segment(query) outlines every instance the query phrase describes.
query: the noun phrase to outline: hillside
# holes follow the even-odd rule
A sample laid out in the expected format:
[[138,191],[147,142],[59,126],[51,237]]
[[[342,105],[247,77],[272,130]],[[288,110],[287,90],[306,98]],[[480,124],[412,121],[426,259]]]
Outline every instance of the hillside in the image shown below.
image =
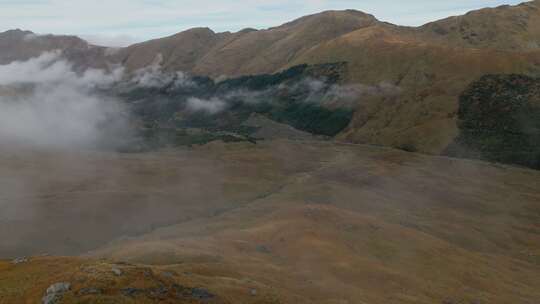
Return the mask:
[[[540,74],[540,51],[536,48],[526,48],[510,50],[506,47],[498,48],[496,38],[482,45],[465,45],[453,35],[439,36],[425,33],[428,28],[445,25],[450,21],[444,20],[416,29],[395,27],[390,25],[380,25],[355,31],[313,48],[291,64],[341,60],[349,63],[349,81],[357,83],[369,83],[390,82],[402,88],[402,94],[394,98],[363,99],[349,128],[338,137],[346,141],[370,143],[396,147],[413,146],[419,151],[437,154],[444,150],[458,134],[456,115],[459,109],[458,98],[469,84],[486,74],[498,74],[517,73],[535,76]],[[540,20],[537,8],[539,2],[533,2],[514,8],[505,7],[474,12],[460,18],[477,20],[475,15],[480,14],[484,20],[496,23],[503,22],[497,15],[502,11],[511,16],[506,18],[515,21],[519,20],[515,15],[521,14],[522,9],[532,10],[527,28],[532,32],[536,29],[535,20]],[[481,27],[493,28],[490,24]]]
[[[372,85],[384,82],[395,84],[403,89],[399,97],[365,98],[359,100],[360,105],[350,126],[338,138],[350,142],[380,144],[393,147],[412,146],[419,151],[438,154],[445,150],[457,135],[456,114],[458,110],[458,97],[468,84],[486,74],[516,73],[530,75],[540,75],[540,52],[536,46],[539,40],[540,2],[534,1],[513,7],[506,6],[472,12],[466,15],[442,20],[417,28],[400,27],[378,21],[371,16],[352,11],[329,12],[307,17],[273,29],[223,35],[230,38],[224,45],[216,44],[191,66],[190,72],[212,76],[269,73],[303,63],[314,64],[332,62],[348,62],[349,69],[344,77],[348,83],[358,83]],[[165,66],[175,68],[175,64],[166,60]],[[178,40],[177,45],[185,44]]]
[[34,57],[37,57],[43,53],[58,50],[62,50],[65,56],[73,62],[79,67],[85,69],[89,67],[102,68],[106,66],[105,61],[105,52],[106,48],[90,45],[85,41],[75,36],[42,35],[36,34],[30,31],[25,31],[17,29],[0,33],[0,64],[7,64],[14,61],[24,61]]
[[[167,69],[188,71],[197,74],[219,77],[223,75],[232,76],[251,74],[274,73],[293,64],[306,63],[306,55],[315,49],[326,47],[317,63],[327,63],[326,56],[340,57],[337,62],[345,59],[353,65],[363,58],[346,58],[329,48],[343,41],[345,37],[358,43],[363,47],[377,47],[373,44],[398,43],[409,43],[423,49],[435,45],[452,48],[488,49],[508,51],[537,51],[540,38],[540,14],[539,1],[532,1],[516,6],[504,6],[473,11],[463,16],[451,17],[415,28],[398,26],[379,21],[373,16],[355,10],[339,11],[329,11],[301,18],[277,27],[264,30],[247,29],[236,33],[216,33],[206,28],[193,29],[165,38],[153,40],[123,49],[117,59],[127,64],[128,68],[135,69],[150,64],[157,54],[161,53],[164,58],[164,65]],[[349,51],[361,54],[354,49]],[[378,73],[381,69],[369,72]]]
[[488,8],[476,11],[470,12],[463,16],[452,17],[424,25],[418,29],[422,36],[428,39],[436,40],[437,42],[454,46],[476,48],[490,48],[502,50],[522,51],[525,50],[537,50],[540,46],[540,13],[539,0],[521,3],[520,5],[514,6],[505,5],[497,8]]
[[[52,283],[65,282],[73,284],[60,303],[153,303],[163,301],[186,303],[380,303],[420,304],[445,303],[535,303],[540,296],[539,172],[481,162],[427,156],[379,147],[340,144],[329,142],[276,140],[259,143],[211,144],[191,149],[171,149],[141,154],[87,153],[3,151],[0,158],[3,181],[0,185],[4,205],[0,220],[0,256],[7,257],[31,256],[30,261],[17,264],[0,261],[0,303],[36,303]],[[43,252],[55,255],[84,254],[78,258],[40,257]],[[32,191],[17,192],[23,184]],[[120,275],[114,275],[113,268],[121,270]],[[84,293],[97,288],[97,293]]]
[[[334,64],[300,65],[275,74],[265,74],[235,78],[218,82],[206,77],[195,77],[178,84],[178,79],[171,77],[171,81],[155,87],[141,87],[129,81],[120,83],[110,90],[112,95],[123,101],[131,110],[133,118],[138,121],[137,140],[124,148],[131,151],[150,150],[165,146],[188,146],[194,144],[202,144],[216,140],[235,141],[249,141],[253,143],[260,139],[275,138],[279,133],[282,138],[290,138],[311,136],[330,137],[334,136],[346,128],[352,118],[353,112],[352,108],[344,105],[348,99],[342,95],[345,89],[339,85],[342,72],[347,68],[343,62]],[[261,125],[251,125],[249,120],[254,114],[266,118],[272,126],[265,122]],[[273,127],[282,129],[272,131]]]
[[171,36],[116,49],[92,45],[75,36],[41,35],[19,29],[0,33],[0,304],[99,304],[126,303],[261,304],[537,304],[540,297],[540,0],[518,5],[484,9],[415,27],[406,27],[379,21],[374,16],[354,10],[321,12],[270,29],[217,33],[208,28],[194,28]]
[[281,26],[260,31],[248,29],[235,33],[215,33],[207,28],[192,29],[172,36],[135,45],[125,48],[115,55],[115,59],[125,63],[128,68],[133,70],[150,64],[158,53],[163,56],[163,64],[166,70],[180,70],[202,75],[218,77],[223,75],[232,76],[271,73],[277,72],[300,54],[322,42],[333,39],[351,31],[371,25],[377,22],[374,17],[357,11],[328,11],[320,14],[304,17]]
[[533,168],[540,169],[540,79],[518,75],[486,75],[478,81],[473,83],[460,97],[460,107],[458,125],[460,129],[460,134],[446,152],[449,155],[460,157],[481,158],[506,163],[513,163]]
[[[518,74],[535,77],[540,75],[540,1],[536,0],[518,5],[484,9],[430,23],[420,27],[403,27],[378,21],[374,16],[357,11],[329,11],[301,18],[277,27],[261,30],[248,29],[235,33],[216,33],[207,28],[194,28],[166,38],[152,40],[113,51],[88,45],[74,38],[58,37],[47,38],[47,46],[21,43],[34,54],[45,49],[65,48],[70,57],[81,65],[106,66],[105,62],[124,64],[131,72],[159,62],[166,72],[181,71],[196,75],[223,79],[248,75],[276,73],[297,65],[346,62],[347,68],[340,77],[342,84],[357,84],[370,86],[388,84],[399,87],[402,92],[397,96],[358,96],[354,116],[349,126],[335,137],[346,142],[375,144],[401,148],[408,147],[413,150],[433,154],[442,154],[460,133],[457,124],[459,108],[458,98],[470,84],[487,74]],[[18,52],[3,48],[4,58],[12,58]],[[3,33],[0,44],[14,34]]]

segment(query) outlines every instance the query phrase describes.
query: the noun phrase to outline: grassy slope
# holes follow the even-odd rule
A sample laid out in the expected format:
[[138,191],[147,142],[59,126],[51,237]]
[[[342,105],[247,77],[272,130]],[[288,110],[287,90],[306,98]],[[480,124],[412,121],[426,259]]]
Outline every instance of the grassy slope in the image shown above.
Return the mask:
[[339,138],[354,142],[364,142],[398,147],[406,145],[415,146],[417,150],[437,154],[444,150],[457,135],[456,116],[458,105],[458,97],[468,84],[486,74],[507,73],[519,73],[531,75],[540,75],[540,51],[534,45],[540,41],[540,1],[533,1],[522,5],[480,10],[435,22],[419,28],[407,28],[384,24],[379,24],[361,29],[324,42],[294,58],[291,64],[345,61],[349,63],[349,81],[372,84],[384,81],[398,84],[403,90],[401,96],[394,98],[379,98],[361,101],[353,122]]
[[[519,5],[480,10],[434,22],[418,28],[401,27],[377,21],[373,16],[355,11],[332,11],[305,17],[278,27],[258,31],[247,30],[236,33],[215,33],[205,28],[192,29],[166,38],[153,40],[122,49],[106,60],[124,63],[130,71],[151,64],[161,53],[165,69],[186,71],[215,77],[273,73],[298,64],[308,63],[349,62],[350,68],[348,82],[374,84],[384,81],[400,85],[403,90],[399,98],[380,98],[361,100],[354,122],[339,138],[347,141],[395,146],[414,146],[418,151],[440,154],[457,135],[456,118],[458,97],[468,84],[485,74],[512,73],[540,76],[540,29],[540,1],[536,0]],[[103,49],[93,48],[85,54],[76,48],[68,52],[69,57],[83,65],[101,63]],[[4,39],[7,46],[13,42]],[[24,47],[34,49],[31,44]]]
[[[190,70],[198,74],[217,76],[228,75],[233,76],[276,72],[295,65],[306,63],[349,62],[350,69],[348,81],[353,83],[376,84],[382,81],[398,84],[403,90],[401,96],[393,99],[379,98],[361,101],[353,123],[339,138],[347,141],[395,146],[415,146],[418,151],[440,154],[457,135],[456,120],[458,97],[468,84],[485,74],[514,73],[540,75],[540,52],[537,47],[540,40],[540,1],[532,1],[521,5],[479,10],[461,16],[448,18],[415,28],[402,27],[380,22],[369,15],[353,11],[328,12],[306,17],[278,27],[260,31],[245,31],[233,34],[214,35],[212,39],[223,39],[222,43],[211,43],[212,47],[199,48],[204,52],[193,62],[185,56],[168,55],[179,51],[173,45],[204,43],[205,35],[197,36],[181,34],[124,50],[128,59],[136,61],[139,48],[153,50],[145,53],[156,55],[162,44],[168,45],[160,52],[171,58],[165,60],[167,68],[175,69],[190,61]],[[186,36],[185,42],[174,40]],[[150,59],[138,63],[148,63]]]
[[313,49],[293,63],[305,62],[312,63],[339,60],[349,61],[349,81],[372,84],[386,81],[397,84],[403,89],[400,96],[365,99],[361,101],[351,125],[339,138],[354,142],[363,142],[393,146],[412,144],[420,151],[438,154],[457,136],[456,115],[458,108],[458,97],[468,84],[487,73],[515,73],[536,74],[540,73],[540,52],[511,52],[450,47],[422,42],[413,37],[398,37],[384,29],[374,29],[370,28],[351,33]]
[[[243,144],[212,144],[188,151],[106,161],[94,177],[98,184],[106,185],[111,193],[104,196],[113,198],[115,190],[125,186],[122,176],[130,176],[130,184],[142,173],[145,177],[145,187],[162,193],[151,198],[154,213],[185,215],[189,213],[191,218],[179,217],[176,224],[164,224],[150,212],[148,218],[137,220],[137,225],[154,225],[154,229],[135,238],[120,240],[94,251],[86,257],[155,265],[181,273],[197,273],[195,285],[183,284],[191,287],[202,286],[224,299],[237,303],[236,293],[220,284],[236,284],[242,296],[248,295],[252,287],[260,291],[253,304],[270,299],[282,303],[438,303],[445,301],[463,303],[532,303],[539,298],[540,266],[540,211],[539,172],[478,162],[424,156],[382,148],[310,142],[275,141],[257,145]],[[14,294],[4,291],[0,296],[18,297],[22,294],[36,300],[48,285],[65,277],[45,277],[39,262],[34,269],[31,265],[7,266],[0,276],[0,280],[11,281],[30,275],[38,276],[41,281],[34,289],[22,289]],[[219,179],[226,183],[215,194],[221,204],[197,204],[195,213],[194,198],[178,196],[188,188],[171,186],[180,181],[185,185],[213,184],[206,172],[215,172],[219,168]],[[122,200],[116,208],[93,209],[93,218],[106,213],[116,218],[116,226],[130,227],[124,213],[132,203]],[[58,217],[54,225],[41,224],[42,232],[55,225],[59,240],[68,235],[76,240],[81,233]],[[132,173],[114,176],[101,171],[119,162]],[[160,166],[162,157],[186,174],[176,175]],[[51,268],[67,273],[73,272],[71,267],[53,259]],[[19,172],[40,170],[37,162],[32,167],[18,166]],[[69,203],[84,207],[84,201],[73,196]],[[241,197],[243,202],[231,208],[222,208]],[[101,156],[89,156],[99,165]],[[198,169],[197,175],[190,171],[191,164]],[[175,207],[166,203],[176,197]],[[204,159],[212,161],[210,166],[204,166]],[[86,223],[84,212],[78,222]],[[34,230],[35,237],[39,239],[39,231]],[[164,173],[168,179],[157,178]],[[92,260],[83,263],[100,263]]]
[[447,159],[432,159],[389,150],[315,145],[308,148],[295,147],[306,153],[313,153],[312,149],[333,150],[319,168],[292,176],[280,191],[255,201],[247,207],[213,218],[211,222],[201,221],[165,228],[131,242],[122,242],[95,254],[112,258],[124,258],[139,262],[175,263],[192,259],[202,259],[211,264],[226,264],[246,275],[278,289],[302,295],[317,303],[339,303],[344,300],[353,303],[437,303],[446,300],[458,303],[500,303],[515,302],[532,303],[538,298],[540,253],[538,224],[539,210],[536,172],[505,167],[497,168],[487,164]]

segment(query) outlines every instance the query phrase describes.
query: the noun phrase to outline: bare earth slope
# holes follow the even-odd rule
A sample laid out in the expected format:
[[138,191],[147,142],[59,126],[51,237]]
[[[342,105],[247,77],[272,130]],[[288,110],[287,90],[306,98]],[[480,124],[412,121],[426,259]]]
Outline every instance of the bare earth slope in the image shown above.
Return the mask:
[[[227,303],[534,303],[540,296],[540,226],[540,176],[537,171],[492,165],[488,163],[418,155],[384,148],[317,142],[272,141],[259,144],[211,144],[191,150],[164,151],[138,155],[75,154],[35,156],[30,163],[20,153],[2,158],[2,168],[18,177],[19,185],[11,184],[1,193],[12,193],[11,199],[3,197],[3,217],[0,223],[2,256],[35,255],[44,251],[55,254],[91,251],[85,259],[64,265],[60,260],[35,258],[28,264],[0,264],[0,297],[5,303],[22,298],[31,303],[37,301],[48,285],[62,280],[76,284],[63,303],[80,303],[81,299],[105,299],[103,295],[77,296],[78,289],[98,286],[117,303],[156,302],[148,288],[157,288],[159,283],[144,278],[141,268],[147,267],[158,273],[166,270],[177,274],[164,283],[170,291],[174,283],[193,288],[202,286]],[[27,198],[15,200],[16,188],[33,180]],[[150,266],[115,266],[95,258],[106,258],[110,261],[126,261]],[[145,289],[131,297],[120,292],[126,286]],[[69,171],[57,166],[59,158],[75,162]],[[121,267],[126,274],[118,279],[111,275],[110,267]],[[12,285],[26,275],[32,278],[29,285]],[[102,270],[87,274],[84,265]],[[9,205],[13,201],[25,201],[27,206]]]

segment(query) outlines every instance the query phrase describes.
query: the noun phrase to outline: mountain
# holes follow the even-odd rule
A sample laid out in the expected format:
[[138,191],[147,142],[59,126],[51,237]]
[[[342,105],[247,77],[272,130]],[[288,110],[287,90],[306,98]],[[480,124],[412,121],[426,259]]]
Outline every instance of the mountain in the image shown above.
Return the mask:
[[539,1],[536,0],[515,6],[504,5],[497,8],[487,8],[471,12],[463,16],[451,17],[440,21],[429,23],[418,29],[424,37],[435,40],[439,42],[455,46],[479,48],[491,48],[503,50],[537,50],[540,46],[540,12]]
[[19,60],[26,60],[32,57],[35,57],[46,51],[51,51],[56,49],[69,50],[84,50],[88,48],[87,42],[77,37],[71,36],[52,36],[54,35],[40,36],[28,31],[23,31],[18,29],[0,33],[0,46],[2,51],[0,53],[0,63],[4,64]]
[[330,40],[344,34],[373,24],[377,22],[373,16],[355,11],[330,11],[319,14],[304,17],[278,27],[260,31],[248,29],[235,33],[221,33],[217,34],[207,28],[196,28],[165,38],[134,45],[121,50],[117,56],[127,67],[133,70],[150,64],[157,54],[161,54],[163,58],[163,64],[166,69],[187,71],[197,74],[217,77],[222,75],[233,76],[252,74],[271,73],[279,71],[300,54],[324,41]]
[[[488,49],[518,51],[537,51],[540,43],[540,9],[538,0],[515,6],[504,6],[473,11],[463,16],[452,17],[415,28],[397,26],[379,21],[373,16],[355,10],[339,11],[329,11],[301,18],[281,26],[264,30],[247,29],[236,33],[221,33],[217,34],[206,28],[199,28],[186,31],[167,38],[153,40],[123,49],[119,57],[131,68],[139,68],[149,63],[160,52],[164,58],[164,66],[171,69],[188,71],[198,74],[214,76],[228,75],[233,76],[276,72],[295,63],[305,63],[305,55],[323,47],[329,47],[347,39],[369,46],[375,43],[408,43],[423,47],[434,45],[456,48]],[[327,51],[324,55],[339,57],[334,51]],[[357,58],[352,63],[361,59]]]
[[62,50],[67,58],[81,68],[86,68],[90,67],[97,68],[102,68],[106,66],[105,61],[105,54],[106,48],[92,45],[77,36],[39,35],[32,32],[17,29],[0,33],[0,64],[6,64],[15,61],[23,61],[40,55],[44,52],[48,52],[58,50]]
[[371,86],[390,84],[400,88],[400,95],[359,96],[352,120],[335,138],[346,142],[375,144],[434,154],[442,154],[461,133],[458,125],[459,97],[470,84],[487,74],[518,74],[530,77],[540,77],[540,0],[535,0],[518,5],[484,9],[430,23],[419,27],[403,27],[379,21],[374,16],[353,10],[325,12],[304,17],[277,27],[262,30],[246,29],[236,33],[216,33],[207,28],[194,28],[166,38],[153,40],[114,50],[89,45],[78,38],[59,36],[45,36],[43,44],[26,41],[24,32],[6,32],[0,36],[0,45],[8,45],[12,36],[18,36],[16,45],[26,50],[19,52],[12,48],[1,48],[4,62],[20,57],[27,57],[52,48],[65,49],[68,56],[83,66],[105,66],[109,63],[122,63],[130,72],[158,63],[166,71],[182,71],[195,75],[216,78],[232,78],[249,75],[278,73],[294,66],[344,62],[348,65],[340,77],[342,85],[357,84]]
[[[344,76],[345,82],[372,85],[383,82],[397,85],[403,90],[399,96],[367,98],[361,99],[350,126],[336,137],[346,142],[379,144],[396,147],[414,147],[415,151],[437,154],[442,153],[460,133],[457,124],[458,98],[469,84],[486,74],[503,74],[512,73],[540,76],[540,0],[519,5],[485,9],[431,23],[415,28],[398,26],[378,21],[373,16],[355,11],[333,11],[305,17],[279,27],[258,31],[252,30],[235,33],[214,34],[207,30],[200,30],[193,44],[194,36],[189,31],[175,36],[130,47],[122,51],[123,61],[135,69],[146,64],[158,53],[163,54],[165,68],[186,70],[193,73],[217,77],[276,72],[303,63],[314,64],[333,62],[348,62],[348,70]],[[186,46],[196,46],[185,55],[159,46],[166,43],[182,49]],[[151,49],[146,60],[136,60],[139,53]],[[198,43],[204,43],[204,48],[198,47]]]
[[[379,144],[393,147],[414,146],[415,150],[437,154],[444,150],[460,132],[457,127],[458,97],[469,84],[486,74],[500,74],[515,73],[536,76],[540,75],[540,50],[523,41],[534,42],[539,35],[533,36],[540,16],[540,2],[536,1],[517,6],[483,10],[463,16],[437,22],[418,28],[407,28],[381,24],[355,31],[314,47],[290,64],[317,63],[323,61],[344,61],[349,63],[349,81],[356,83],[367,83],[390,82],[402,88],[402,94],[394,98],[363,99],[349,128],[340,135],[340,139],[351,142]],[[527,27],[508,37],[530,37],[519,43],[499,47],[505,34],[493,37],[485,30],[480,29],[496,27],[487,23],[480,26],[468,20],[488,20],[492,23],[513,23],[514,27],[504,26],[510,30],[523,24],[521,17],[524,11],[529,12]],[[459,29],[452,27],[452,23],[468,24],[467,29],[476,33],[476,37],[485,43],[479,45],[463,42],[465,38],[458,38]],[[445,36],[434,31],[438,27],[448,27],[449,34]],[[505,14],[508,18],[500,20],[499,14]],[[527,47],[518,48],[521,43]]]
[[[18,30],[0,33],[0,64],[34,57],[45,51],[63,50],[39,59],[1,67],[0,104],[0,249],[0,304],[27,303],[119,303],[372,304],[385,303],[414,304],[537,304],[540,297],[540,169],[540,135],[540,49],[537,45],[540,0],[522,4],[481,10],[417,27],[404,27],[379,21],[370,15],[352,10],[323,12],[266,30],[246,29],[237,33],[216,33],[204,27],[119,49],[95,46],[73,36],[38,35]],[[86,68],[115,69],[120,63],[128,70],[124,77]],[[56,64],[63,56],[76,65]]]

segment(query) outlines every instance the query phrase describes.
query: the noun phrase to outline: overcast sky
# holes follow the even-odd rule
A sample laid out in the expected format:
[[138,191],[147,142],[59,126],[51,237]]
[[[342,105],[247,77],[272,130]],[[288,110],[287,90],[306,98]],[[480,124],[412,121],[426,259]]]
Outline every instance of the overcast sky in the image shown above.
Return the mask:
[[331,9],[358,9],[372,14],[381,20],[403,25],[419,25],[452,15],[461,14],[470,10],[490,6],[496,6],[504,4],[517,4],[524,1],[516,0],[369,0],[233,0],[225,1],[205,0],[29,0],[0,0],[0,31],[17,28],[33,31],[37,33],[70,34],[78,35],[97,44],[104,44],[118,46],[149,39],[167,36],[192,27],[209,27],[216,31],[236,31],[248,27],[260,29],[278,25],[304,15]]

